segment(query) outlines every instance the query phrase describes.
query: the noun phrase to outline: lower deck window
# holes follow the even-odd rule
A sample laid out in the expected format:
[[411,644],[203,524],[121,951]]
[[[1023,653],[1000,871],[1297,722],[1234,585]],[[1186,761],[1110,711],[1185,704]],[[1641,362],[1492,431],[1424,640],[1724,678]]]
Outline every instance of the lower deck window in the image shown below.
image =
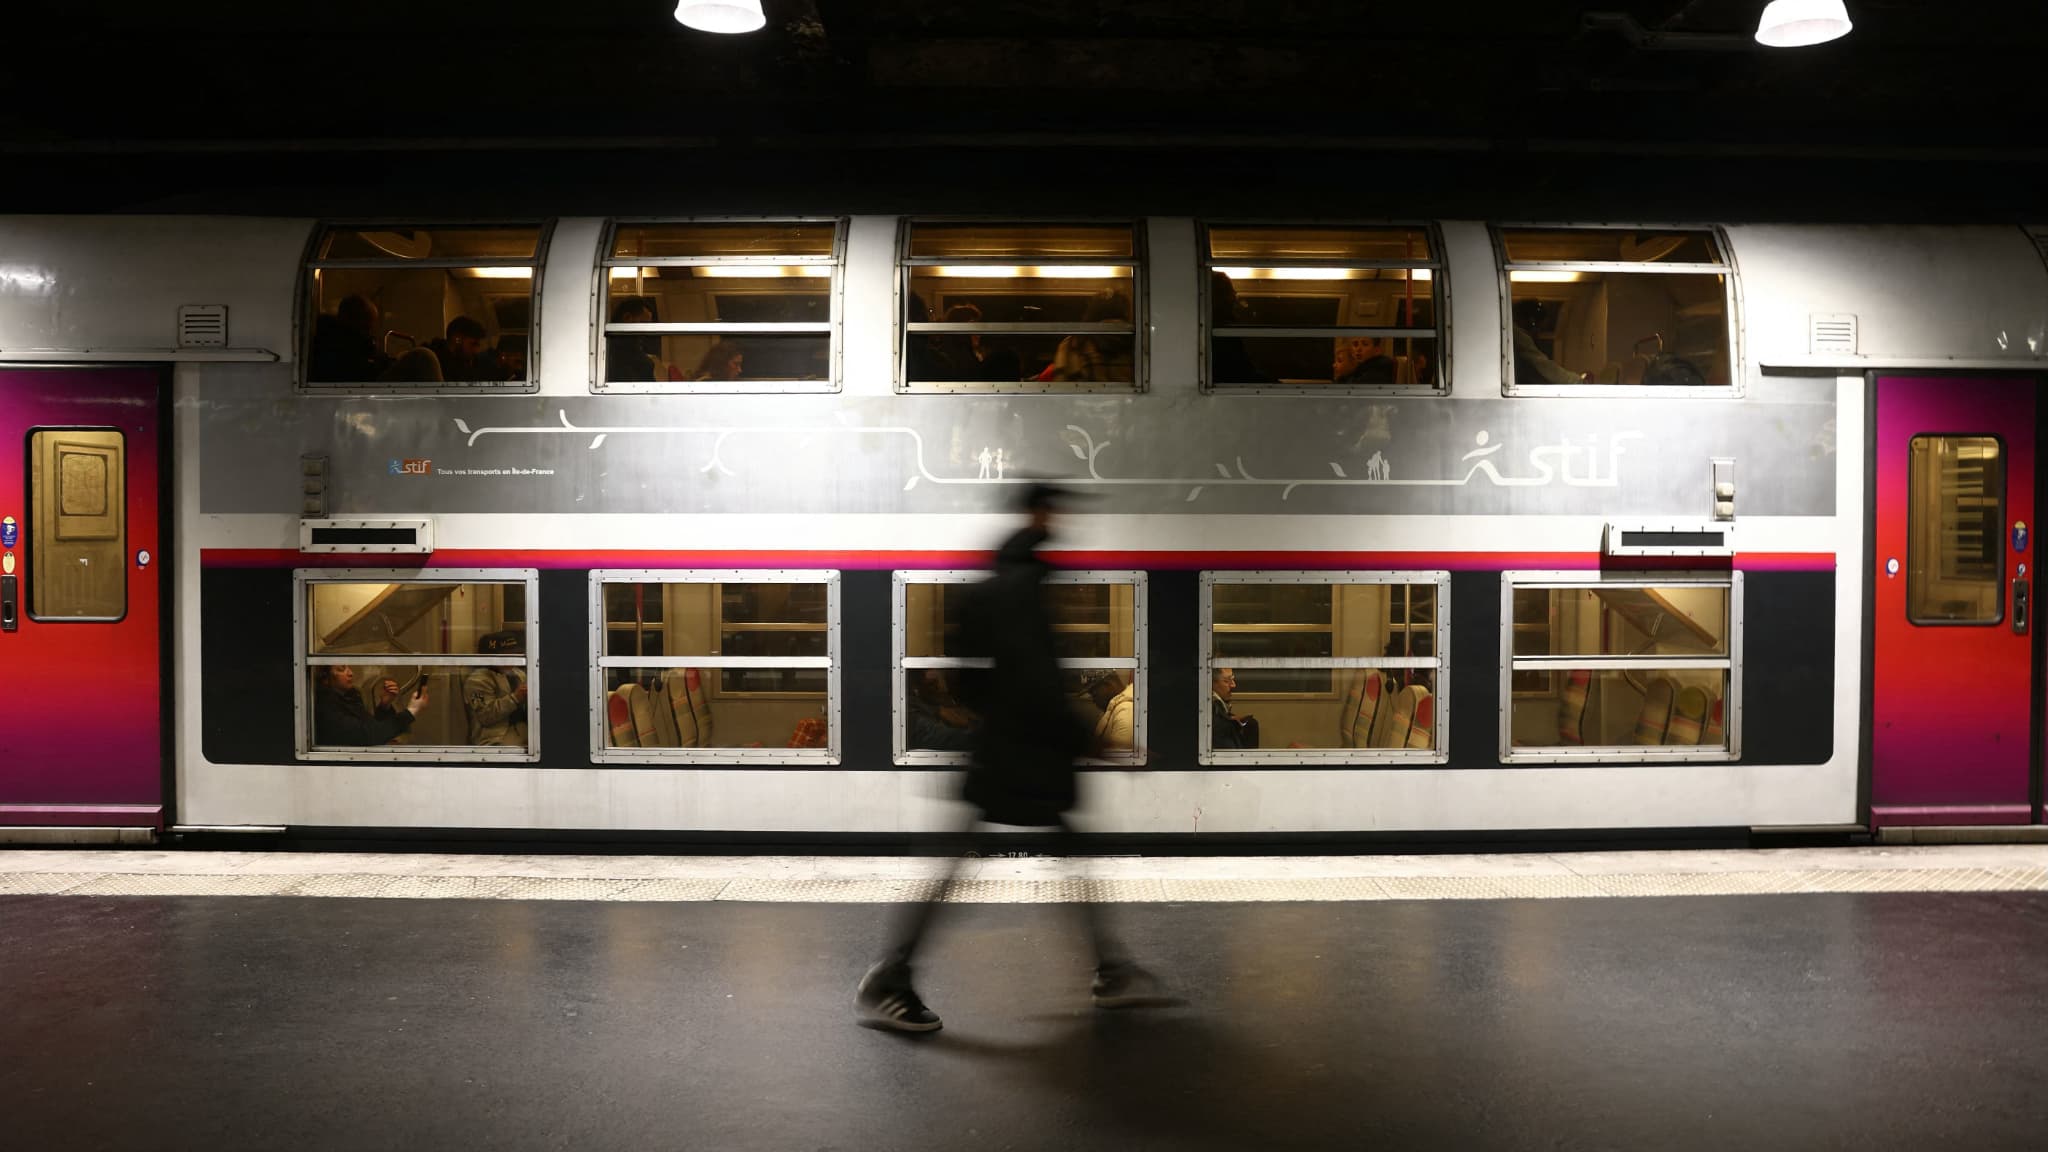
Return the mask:
[[[1098,755],[1084,762],[1127,766],[1143,762],[1146,747],[1145,574],[1141,572],[1054,572],[1044,590],[1068,705],[1093,736]],[[897,572],[894,581],[895,674],[893,678],[895,763],[964,763],[977,737],[983,719],[976,705],[975,677],[989,666],[987,659],[964,650],[960,636],[963,619],[985,573],[970,571]]]
[[837,763],[839,746],[838,573],[827,571],[610,571],[592,573],[592,749],[597,761],[725,762],[748,761]]
[[1205,702],[1199,748],[1203,764],[1411,761],[1443,762],[1447,688],[1443,654],[1447,648],[1449,574],[1441,572],[1245,572],[1202,575],[1203,662],[1201,679]]
[[528,605],[535,601],[535,571],[389,571],[308,569],[297,571],[298,754],[301,759],[537,759],[538,698],[535,633],[529,628]]
[[1509,707],[1503,710],[1502,751],[1506,760],[1721,760],[1739,755],[1741,643],[1741,574],[1661,575],[1654,578],[1591,578],[1575,573],[1505,573],[1502,680]]

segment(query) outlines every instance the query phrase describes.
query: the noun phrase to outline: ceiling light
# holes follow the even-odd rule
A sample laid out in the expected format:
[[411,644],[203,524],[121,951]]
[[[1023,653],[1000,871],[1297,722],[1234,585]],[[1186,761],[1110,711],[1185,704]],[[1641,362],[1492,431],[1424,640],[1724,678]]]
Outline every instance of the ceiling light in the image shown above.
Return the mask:
[[467,273],[471,278],[494,279],[530,279],[533,274],[531,267],[485,266],[467,269]]
[[736,34],[756,31],[764,27],[766,21],[760,0],[680,0],[674,13],[676,20],[687,27],[702,31],[725,34]]
[[1528,270],[1530,271],[1510,271],[1510,281],[1517,283],[1579,283],[1584,277],[1584,273],[1573,271]]
[[793,277],[830,277],[833,268],[826,265],[758,265],[732,264],[696,266],[692,268],[692,273],[697,277],[747,279]]
[[1835,40],[1848,34],[1853,26],[1842,0],[1771,0],[1764,10],[1754,39],[1763,45],[1776,48],[1809,46]]
[[936,276],[960,278],[1007,279],[1026,278],[1093,279],[1123,278],[1130,275],[1130,266],[1100,265],[1042,265],[1028,266],[1006,265],[946,265],[931,267],[931,273]]

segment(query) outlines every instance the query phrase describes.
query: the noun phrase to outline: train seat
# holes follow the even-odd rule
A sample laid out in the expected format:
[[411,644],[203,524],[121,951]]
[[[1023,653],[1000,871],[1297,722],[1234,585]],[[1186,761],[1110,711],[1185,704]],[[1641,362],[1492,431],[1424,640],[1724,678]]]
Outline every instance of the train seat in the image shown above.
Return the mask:
[[713,729],[711,708],[700,668],[671,669],[662,678],[662,689],[672,712],[680,747],[711,747]]
[[1351,672],[1343,698],[1339,718],[1339,747],[1354,748],[1369,746],[1374,724],[1384,699],[1384,678],[1378,669],[1356,669]]
[[1697,686],[1688,686],[1677,693],[1664,743],[1671,745],[1695,745],[1700,743],[1709,708],[1709,699],[1705,690]]
[[1635,743],[1639,745],[1662,745],[1670,725],[1677,688],[1676,683],[1667,677],[1658,677],[1651,682],[1645,694],[1635,725]]
[[609,727],[611,747],[640,747],[630,703],[624,689],[637,686],[627,685],[610,693],[607,700],[607,719]]
[[1424,687],[1416,685],[1407,689],[1407,693],[1414,694],[1411,725],[1406,740],[1406,748],[1428,750],[1433,748],[1434,727],[1433,722],[1434,699]]

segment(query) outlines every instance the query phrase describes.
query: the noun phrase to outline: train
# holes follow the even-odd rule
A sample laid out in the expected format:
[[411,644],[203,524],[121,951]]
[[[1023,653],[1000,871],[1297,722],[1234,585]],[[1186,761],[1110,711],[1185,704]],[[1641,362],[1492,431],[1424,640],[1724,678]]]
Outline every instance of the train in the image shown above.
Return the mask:
[[0,839],[153,841],[188,834],[828,841],[944,832],[978,716],[960,692],[962,599],[1032,483],[1066,489],[1047,594],[1074,710],[1097,740],[1082,768],[1082,832],[1141,840],[1491,839],[1521,834],[1880,833],[2043,824],[2044,641],[2032,624],[2040,385],[2048,357],[2048,271],[2041,232],[2017,226],[829,214],[497,219],[14,216],[0,228]]

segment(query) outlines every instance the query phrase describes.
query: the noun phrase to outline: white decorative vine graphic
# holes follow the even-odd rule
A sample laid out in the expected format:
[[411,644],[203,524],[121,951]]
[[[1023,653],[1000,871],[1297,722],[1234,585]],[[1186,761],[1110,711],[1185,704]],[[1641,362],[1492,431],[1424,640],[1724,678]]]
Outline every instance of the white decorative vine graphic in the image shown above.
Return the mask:
[[[1617,487],[1626,442],[1645,438],[1641,432],[1623,431],[1535,445],[1523,455],[1529,470],[1504,475],[1494,462],[1507,446],[1482,428],[1473,438],[1474,447],[1459,458],[1462,475],[1398,478],[1386,449],[1376,450],[1366,462],[1364,477],[1352,477],[1335,461],[1327,461],[1330,476],[1266,477],[1252,474],[1239,456],[1213,463],[1216,477],[1103,475],[1102,458],[1112,441],[1099,441],[1080,425],[1068,424],[1061,439],[1085,467],[1086,476],[1060,479],[1062,484],[1098,487],[1188,487],[1186,501],[1196,501],[1207,488],[1277,488],[1283,501],[1302,487],[1463,487],[1479,477],[1498,487]],[[924,433],[908,426],[799,425],[683,426],[673,425],[583,426],[572,424],[565,410],[558,410],[560,425],[488,426],[473,429],[462,418],[453,421],[470,447],[487,436],[537,435],[589,437],[588,450],[599,450],[612,436],[695,434],[711,437],[708,454],[697,470],[702,474],[738,475],[723,456],[734,437],[761,435],[810,439],[821,436],[907,438],[914,450],[903,489],[908,491],[923,483],[961,486],[1026,484],[1033,478],[1006,474],[1015,460],[1008,446],[983,445],[971,458],[977,469],[974,475],[939,475],[928,466]]]

